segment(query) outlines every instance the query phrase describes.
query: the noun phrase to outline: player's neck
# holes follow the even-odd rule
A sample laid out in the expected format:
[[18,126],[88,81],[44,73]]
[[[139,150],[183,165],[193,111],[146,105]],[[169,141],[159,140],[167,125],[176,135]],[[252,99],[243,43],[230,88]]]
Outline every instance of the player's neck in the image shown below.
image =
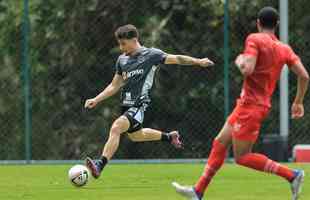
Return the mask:
[[275,34],[275,30],[271,29],[263,29],[259,32],[264,33],[271,34]]

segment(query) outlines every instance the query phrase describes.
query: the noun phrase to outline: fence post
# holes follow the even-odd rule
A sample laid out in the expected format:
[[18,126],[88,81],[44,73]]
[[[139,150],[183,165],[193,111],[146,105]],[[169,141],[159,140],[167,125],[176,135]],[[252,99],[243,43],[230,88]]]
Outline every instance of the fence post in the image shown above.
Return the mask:
[[32,128],[32,120],[31,111],[32,107],[31,98],[31,85],[30,78],[31,74],[29,62],[29,37],[30,31],[29,10],[29,4],[28,0],[24,0],[23,5],[22,31],[22,79],[23,87],[24,105],[24,109],[25,131],[25,159],[27,163],[30,163],[31,159],[31,148]]
[[[281,75],[280,84],[280,135],[287,140],[288,139],[289,131],[289,94],[288,90],[289,86],[288,79],[288,70],[287,66],[285,66],[282,71]],[[288,0],[279,0],[280,8],[280,38],[282,42],[287,43],[288,43],[289,39],[288,34]]]
[[224,119],[225,117],[225,120],[229,113],[229,103],[230,105],[229,98],[229,61],[230,57],[229,40],[229,0],[225,0],[224,7]]

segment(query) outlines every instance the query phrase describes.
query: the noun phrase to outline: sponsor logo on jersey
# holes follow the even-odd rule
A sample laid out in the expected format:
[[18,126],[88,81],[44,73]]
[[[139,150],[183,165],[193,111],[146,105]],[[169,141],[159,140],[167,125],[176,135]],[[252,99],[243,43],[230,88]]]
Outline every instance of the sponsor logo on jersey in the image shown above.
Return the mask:
[[142,69],[136,69],[138,70],[131,71],[127,73],[127,77],[129,78],[134,76],[143,74],[144,72],[144,70]]
[[134,70],[129,72],[123,72],[122,75],[124,80],[125,80],[134,76],[138,75],[142,75],[144,73],[144,69],[136,69],[138,70]]

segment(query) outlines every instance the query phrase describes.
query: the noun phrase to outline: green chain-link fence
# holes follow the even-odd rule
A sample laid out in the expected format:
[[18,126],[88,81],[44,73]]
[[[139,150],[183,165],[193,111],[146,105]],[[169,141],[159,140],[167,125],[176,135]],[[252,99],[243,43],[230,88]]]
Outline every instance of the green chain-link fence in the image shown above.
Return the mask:
[[[219,0],[179,0],[121,1],[81,0],[47,1],[33,0],[29,1],[29,15],[25,15],[22,1],[0,1],[1,40],[0,73],[1,92],[0,101],[0,123],[1,127],[0,142],[0,160],[25,160],[25,97],[26,71],[21,67],[23,63],[23,38],[29,37],[29,58],[31,89],[31,126],[32,130],[31,143],[32,160],[81,159],[88,155],[98,155],[108,136],[110,125],[120,112],[118,95],[104,102],[94,110],[87,111],[83,107],[84,101],[100,92],[112,79],[114,72],[114,65],[119,52],[113,33],[118,26],[130,23],[134,24],[139,28],[143,45],[157,47],[169,53],[187,54],[198,57],[207,56],[216,62],[216,66],[208,69],[191,68],[178,66],[161,66],[157,74],[155,87],[153,91],[153,103],[146,115],[145,126],[165,130],[179,129],[184,137],[185,149],[180,151],[160,142],[148,143],[133,143],[124,136],[115,158],[206,158],[210,149],[212,140],[224,123],[225,107],[232,108],[241,88],[242,77],[233,64],[233,60],[242,49],[246,35],[257,30],[255,24],[256,14],[261,7],[268,5],[278,8],[278,1],[274,0],[245,1],[241,0],[229,1],[228,16],[229,27],[226,31],[229,41],[229,79],[225,79],[229,86],[229,97],[225,99],[224,90],[224,23],[225,1]],[[303,14],[310,3],[304,0],[302,4],[290,3],[290,42],[307,65],[310,61],[306,51],[309,46],[309,38],[306,38],[310,19]],[[298,122],[291,121],[289,144],[290,149],[295,143],[309,143],[310,139],[306,131],[309,126],[309,117],[306,113],[306,118]],[[275,93],[273,110],[263,127],[262,134],[279,133],[279,94]],[[295,94],[295,77],[290,83],[292,99]],[[23,27],[23,22],[29,17],[30,27],[29,33]],[[306,112],[310,109],[306,100]],[[263,149],[259,142],[257,150]]]
[[[302,0],[297,2],[289,1],[289,13],[290,11],[289,20],[289,41],[291,45],[294,49],[300,56],[304,64],[309,72],[310,60],[310,53],[308,50],[310,46],[310,38],[306,35],[309,35],[310,31],[310,16],[306,14],[309,6],[309,1]],[[310,133],[309,135],[310,122],[309,118],[310,102],[309,95],[307,95],[304,102],[306,117],[302,120],[290,120],[289,150],[291,151],[294,145],[299,144],[310,144]],[[296,93],[296,79],[292,72],[290,78],[290,98],[291,102],[293,101]]]

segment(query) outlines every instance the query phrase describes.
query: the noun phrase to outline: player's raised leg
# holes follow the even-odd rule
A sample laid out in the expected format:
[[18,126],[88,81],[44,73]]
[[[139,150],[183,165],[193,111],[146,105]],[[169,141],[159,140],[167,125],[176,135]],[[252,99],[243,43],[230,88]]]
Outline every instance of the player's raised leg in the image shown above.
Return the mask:
[[223,127],[218,136],[214,139],[212,149],[203,173],[199,179],[194,187],[192,186],[183,186],[175,182],[171,184],[174,186],[177,192],[188,199],[193,200],[201,200],[208,186],[218,170],[220,169],[224,162],[226,157],[227,151],[227,150],[231,144],[232,140],[232,127],[227,123],[225,123],[224,127]]
[[90,158],[86,158],[86,164],[87,166],[90,170],[94,178],[98,178],[99,177],[101,172],[105,166],[112,157],[118,148],[121,134],[126,132],[129,128],[130,124],[129,120],[124,116],[121,116],[114,122],[110,130],[109,137],[109,138],[105,145],[103,150],[102,155],[99,161],[95,161]]
[[135,142],[139,142],[156,141],[162,141],[170,143],[175,147],[177,148],[181,148],[183,144],[182,143],[180,139],[180,135],[178,131],[164,132],[157,130],[149,128],[144,128],[139,130],[128,134],[129,139]]
[[293,200],[296,200],[301,190],[301,186],[303,181],[304,176],[304,172],[301,170],[294,170],[287,167],[281,164],[270,159],[266,156],[262,154],[256,153],[252,153],[252,147],[255,142],[249,141],[244,141],[233,138],[233,147],[236,163],[243,166],[263,172],[268,173],[274,174],[278,176],[282,177],[288,181],[291,185]]

